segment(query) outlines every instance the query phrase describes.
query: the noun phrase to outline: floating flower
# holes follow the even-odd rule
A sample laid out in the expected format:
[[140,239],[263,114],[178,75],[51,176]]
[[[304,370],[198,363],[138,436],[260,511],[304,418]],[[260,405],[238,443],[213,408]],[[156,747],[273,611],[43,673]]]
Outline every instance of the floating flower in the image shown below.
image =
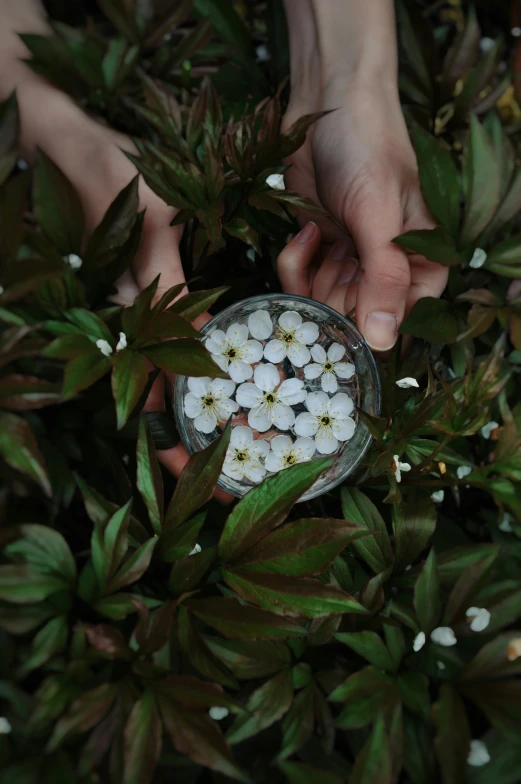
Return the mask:
[[221,330],[214,330],[209,336],[206,342],[206,348],[210,351],[219,367],[228,372],[233,381],[240,383],[252,377],[253,373],[251,365],[261,360],[263,353],[262,345],[257,341],[248,339],[248,327],[242,324],[234,323],[229,327],[225,333]]
[[432,642],[445,647],[450,647],[456,644],[457,640],[453,631],[452,628],[448,627],[441,626],[434,629],[431,633],[430,637]]
[[202,433],[211,433],[220,421],[225,421],[238,410],[238,404],[230,399],[235,389],[235,382],[225,379],[211,379],[207,377],[196,378],[191,376],[187,381],[189,392],[185,395],[184,404],[185,414],[194,420],[194,427]]
[[72,253],[63,257],[63,259],[72,269],[76,270],[82,267],[83,262],[80,256],[76,254]]
[[516,660],[521,657],[521,637],[512,639],[508,644],[507,649],[507,657],[508,661],[512,662]]
[[435,663],[437,663],[437,667],[442,671],[446,669],[446,665],[441,661],[439,660]]
[[484,439],[489,439],[492,433],[495,429],[499,427],[498,423],[494,421],[490,421],[490,422],[486,424],[482,427],[480,431]]
[[110,344],[106,340],[102,339],[98,339],[95,344],[102,354],[108,357],[112,354],[113,350]]
[[401,472],[407,472],[411,470],[411,465],[407,463],[400,462],[398,455],[394,455],[392,463],[391,468],[395,475],[397,483],[401,483]]
[[270,188],[278,190],[285,190],[285,185],[284,176],[281,174],[275,174],[277,173],[269,175],[266,179],[266,183]]
[[268,62],[271,58],[270,52],[265,44],[261,44],[255,50],[258,63],[259,62]]
[[462,479],[472,473],[473,469],[471,466],[458,466],[456,473],[458,478],[458,479]]
[[11,733],[12,729],[12,727],[9,721],[6,717],[0,717],[0,734],[7,734]]
[[116,346],[116,352],[117,352],[126,348],[127,346],[127,340],[126,336],[124,332],[120,332],[119,334],[119,338],[118,342]]
[[330,454],[336,451],[339,443],[350,439],[354,434],[356,427],[355,422],[350,415],[354,408],[353,402],[346,393],[339,393],[331,398],[324,392],[308,393],[305,404],[309,412],[300,413],[295,422],[295,432],[300,436],[310,437],[315,436],[315,442],[318,452],[322,454]]
[[229,711],[226,707],[216,706],[212,706],[208,712],[210,717],[216,721],[222,720],[229,715]]
[[417,634],[413,642],[413,648],[414,652],[417,652],[423,648],[425,644],[426,640],[426,634],[422,631]]
[[265,432],[273,425],[282,430],[288,430],[295,422],[295,415],[291,406],[305,401],[307,393],[304,389],[304,382],[296,378],[288,379],[280,383],[280,375],[278,370],[274,365],[267,363],[256,366],[254,374],[254,382],[247,382],[238,387],[236,397],[237,402],[243,407],[251,409],[248,416],[248,424],[260,432]]
[[316,450],[314,439],[303,437],[298,438],[294,441],[288,436],[277,436],[271,440],[271,450],[265,460],[265,465],[268,471],[273,472],[277,472],[298,463],[305,462],[311,459]]
[[487,252],[480,248],[475,248],[471,261],[469,262],[469,266],[474,269],[481,268],[484,264],[487,258]]
[[507,533],[511,533],[513,529],[511,524],[514,518],[506,511],[503,516],[502,520],[498,527],[502,531]]
[[483,741],[474,738],[470,743],[470,750],[467,759],[467,763],[471,766],[476,767],[480,767],[485,765],[489,762],[491,758],[486,745]]
[[311,345],[318,339],[319,327],[313,322],[303,322],[300,314],[295,311],[285,311],[279,318],[278,323],[277,338],[270,341],[264,348],[264,356],[268,361],[276,364],[280,362],[287,356],[296,367],[302,367],[310,361],[311,356],[307,345]]
[[188,555],[191,556],[200,553],[202,550],[201,546],[200,546],[197,542],[191,551],[190,551]]
[[269,450],[269,444],[265,439],[254,440],[254,435],[251,429],[245,426],[238,426],[232,429],[230,442],[223,467],[223,473],[227,476],[241,481],[245,477],[254,482],[260,482],[266,474],[266,470],[259,460],[265,458]]
[[485,608],[469,607],[466,612],[466,615],[469,620],[471,630],[477,632],[484,631],[489,625],[491,616],[490,612]]
[[355,368],[353,364],[348,362],[340,362],[345,354],[345,348],[337,343],[333,343],[326,352],[322,346],[318,344],[312,346],[310,353],[314,362],[305,366],[304,371],[305,378],[309,380],[321,378],[321,385],[324,392],[335,393],[338,387],[337,381],[337,377],[344,379],[349,379],[355,374]]
[[444,499],[445,492],[443,489],[439,489],[441,490],[435,491],[431,494],[431,499],[436,503],[442,503]]
[[419,383],[415,378],[411,377],[405,377],[395,382],[398,387],[405,389],[413,387],[419,388]]
[[265,340],[270,337],[273,331],[273,324],[269,312],[265,310],[259,309],[248,316],[248,327],[252,337],[261,340]]

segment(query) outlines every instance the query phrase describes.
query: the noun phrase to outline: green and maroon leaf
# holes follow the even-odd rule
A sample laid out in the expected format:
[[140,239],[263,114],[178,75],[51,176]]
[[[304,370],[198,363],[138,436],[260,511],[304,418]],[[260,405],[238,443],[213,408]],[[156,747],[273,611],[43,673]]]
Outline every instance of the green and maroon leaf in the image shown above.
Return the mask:
[[465,778],[466,762],[471,739],[467,713],[463,702],[451,685],[444,683],[441,687],[438,700],[433,706],[433,721],[435,729],[435,749],[441,771],[441,781],[445,784],[460,784]]
[[145,417],[140,417],[139,432],[137,447],[137,486],[147,508],[151,525],[157,535],[161,532],[163,521],[164,496],[163,483],[155,448],[152,440],[149,427]]
[[135,704],[126,723],[124,733],[124,753],[123,784],[148,784],[153,780],[155,769],[161,752],[162,740],[162,727],[155,695],[149,691],[145,691],[141,697]]
[[290,707],[293,697],[293,687],[291,671],[287,669],[282,671],[254,691],[249,698],[246,707],[246,713],[238,717],[226,736],[228,741],[232,744],[240,742],[259,733],[281,719]]
[[118,429],[122,428],[138,402],[148,381],[148,371],[145,359],[141,354],[126,349],[116,353],[113,359],[111,379],[113,395],[116,406],[117,422]]
[[198,618],[227,638],[232,639],[251,641],[284,639],[290,637],[301,637],[306,635],[306,629],[287,618],[264,609],[248,606],[233,597],[223,598],[216,597],[203,599],[193,599],[185,602],[185,606]]
[[43,458],[34,435],[28,422],[21,417],[7,412],[0,412],[0,456],[14,469],[29,477],[37,483],[46,495],[51,496],[52,492],[50,481]]
[[204,376],[209,376],[213,378],[227,378],[228,374],[216,364],[207,350],[200,341],[189,338],[181,338],[156,344],[143,348],[142,353],[159,369],[168,372],[195,377]]

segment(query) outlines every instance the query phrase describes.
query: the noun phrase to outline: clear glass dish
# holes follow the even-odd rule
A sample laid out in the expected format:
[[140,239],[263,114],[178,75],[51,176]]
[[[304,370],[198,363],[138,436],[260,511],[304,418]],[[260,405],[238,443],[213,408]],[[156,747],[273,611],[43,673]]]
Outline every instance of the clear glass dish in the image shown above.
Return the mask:
[[[360,333],[351,321],[324,304],[296,295],[270,294],[255,297],[236,303],[220,313],[203,327],[201,332],[207,340],[217,329],[225,332],[233,324],[248,324],[249,316],[259,310],[268,312],[274,325],[274,332],[268,339],[259,341],[264,345],[281,334],[276,332],[278,317],[287,311],[299,313],[304,323],[310,321],[318,326],[319,334],[315,342],[327,349],[333,343],[339,344],[346,350],[342,361],[354,364],[355,372],[350,379],[336,377],[338,393],[346,393],[355,404],[351,417],[355,423],[354,433],[348,440],[339,443],[338,450],[334,453],[335,461],[331,468],[323,474],[300,500],[308,500],[325,493],[343,481],[356,470],[370,446],[371,436],[357,414],[357,408],[373,415],[380,415],[381,391],[379,377],[373,355]],[[189,391],[187,376],[177,376],[174,387],[173,406],[178,431],[182,442],[190,455],[207,447],[222,431],[227,422],[221,420],[212,432],[206,433],[196,429],[194,422],[185,412],[185,399]],[[296,378],[303,381],[307,392],[322,392],[322,376],[314,379],[305,377],[305,368],[296,366],[286,357],[276,365],[282,378]],[[256,483],[244,477],[240,480],[222,473],[218,485],[225,491],[237,497],[245,495]],[[265,439],[269,442],[277,435],[288,435],[293,439],[299,438],[294,426],[280,430],[272,425],[267,433],[254,431],[256,440]],[[237,413],[233,415],[232,425],[248,425],[249,409],[239,406]],[[296,417],[308,411],[304,402],[292,406]],[[311,460],[324,456],[316,451]],[[261,363],[269,363],[269,358],[262,358]],[[252,370],[261,362],[252,362]],[[268,470],[266,476],[273,475]]]

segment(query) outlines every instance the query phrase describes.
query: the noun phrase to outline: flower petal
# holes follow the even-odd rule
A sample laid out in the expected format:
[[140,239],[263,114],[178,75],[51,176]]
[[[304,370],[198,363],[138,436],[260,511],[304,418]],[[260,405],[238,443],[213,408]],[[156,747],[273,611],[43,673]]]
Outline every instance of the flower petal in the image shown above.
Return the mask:
[[227,476],[231,478],[235,479],[239,481],[243,478],[244,474],[243,463],[225,462],[222,469],[223,473]]
[[230,398],[234,392],[237,385],[232,381],[228,379],[214,379],[211,383],[209,389],[213,393],[215,397],[223,399]]
[[334,372],[339,378],[348,380],[348,379],[352,378],[355,373],[355,367],[352,363],[346,362],[339,362],[334,365]]
[[280,455],[284,455],[291,451],[293,447],[293,442],[291,438],[292,437],[280,435],[273,438],[271,442],[271,449],[275,454]]
[[239,405],[249,408],[253,408],[261,404],[263,397],[262,391],[252,382],[248,382],[243,384],[242,384],[237,388],[236,399]]
[[405,389],[411,388],[412,387],[419,388],[419,383],[415,378],[411,377],[405,377],[395,382],[398,387]]
[[333,343],[329,348],[327,353],[327,357],[331,362],[336,363],[341,360],[345,353],[345,348],[341,344],[337,343]]
[[295,331],[295,337],[301,342],[305,344],[310,345],[314,343],[318,339],[319,333],[319,329],[318,325],[312,322],[305,322]]
[[194,418],[203,412],[203,407],[200,401],[200,398],[195,397],[192,393],[186,393],[184,400],[184,411],[186,415],[191,418]]
[[470,766],[477,767],[481,767],[489,763],[491,759],[490,754],[486,745],[484,742],[478,739],[473,739],[470,743],[470,750],[467,757],[467,762]]
[[272,334],[273,328],[273,323],[267,310],[257,310],[248,317],[248,327],[252,337],[261,340],[266,340]]
[[201,397],[207,393],[210,388],[211,383],[211,379],[208,377],[189,377],[187,383],[188,388],[191,393],[197,397]]
[[197,416],[194,420],[194,425],[196,429],[202,432],[207,434],[213,432],[217,424],[217,417],[213,411],[207,411]]
[[349,416],[353,412],[354,406],[353,400],[345,393],[338,393],[330,400],[329,407],[329,412],[332,417],[339,417],[344,418]]
[[310,353],[307,347],[302,343],[296,342],[289,345],[287,353],[289,360],[297,367],[302,367],[308,363],[310,359]]
[[265,466],[268,471],[273,472],[277,472],[283,469],[285,464],[282,455],[276,454],[274,452],[270,452],[265,459]]
[[253,441],[254,437],[251,428],[244,426],[237,426],[232,429],[230,441],[231,446],[240,449],[246,449]]
[[216,406],[216,411],[219,421],[227,420],[230,416],[232,414],[238,411],[239,406],[237,402],[230,399],[223,399],[218,402]]
[[304,388],[304,382],[299,379],[293,378],[283,381],[278,390],[278,398],[284,403],[288,405],[295,405],[305,401],[308,393]]
[[241,358],[250,364],[258,362],[262,359],[264,350],[264,348],[261,343],[256,340],[248,340],[241,348]]
[[265,392],[269,392],[275,389],[280,382],[280,375],[278,369],[272,364],[268,363],[264,363],[259,365],[255,368],[254,375],[254,380],[256,385]]
[[309,413],[303,412],[296,417],[295,424],[295,431],[297,435],[307,437],[314,436],[317,432],[319,427],[319,423],[316,417]]
[[321,386],[324,392],[330,393],[332,394],[336,392],[338,387],[337,381],[334,372],[324,372],[321,379]]
[[295,415],[292,409],[288,406],[281,403],[277,403],[272,408],[272,422],[281,430],[287,430],[295,424]]
[[237,383],[241,383],[251,378],[253,374],[253,371],[250,365],[240,360],[234,360],[229,364],[228,371],[231,378]]
[[311,459],[316,450],[315,443],[313,439],[305,437],[300,437],[296,439],[293,447],[293,451],[299,463]]
[[344,419],[334,418],[332,424],[332,430],[335,437],[340,441],[346,441],[351,439],[356,429],[356,424],[353,419],[349,418]]
[[453,630],[451,627],[436,627],[431,633],[430,637],[432,642],[446,647],[450,647],[456,644],[457,640]]
[[223,350],[223,344],[219,343],[212,338],[211,338],[206,341],[205,346],[209,352],[215,355],[221,355]]
[[[318,378],[322,374],[323,370],[322,364],[310,363],[304,367],[304,375],[306,379],[311,380]],[[310,353],[313,354],[313,348]]]
[[264,357],[270,362],[276,364],[282,361],[286,355],[287,350],[287,346],[282,340],[275,339],[268,342],[264,348]]
[[248,418],[249,426],[260,432],[266,432],[272,425],[271,415],[270,417],[269,412],[266,406],[260,406],[252,409],[249,413]]
[[294,311],[285,311],[279,318],[278,322],[281,327],[286,331],[292,331],[298,328],[302,323],[302,317],[298,312]]
[[226,338],[229,344],[235,347],[240,346],[245,343],[248,339],[248,327],[244,324],[234,323],[226,330]]
[[253,482],[258,483],[262,481],[266,474],[266,469],[257,461],[247,461],[245,468],[245,474],[248,479]]
[[318,432],[315,438],[315,444],[318,452],[322,454],[332,454],[338,449],[338,441],[329,428],[321,428]]
[[329,398],[327,394],[323,392],[313,392],[308,394],[306,401],[306,406],[309,412],[315,416],[318,417],[326,413],[329,407]]
[[249,454],[254,456],[258,459],[266,457],[270,450],[270,446],[269,442],[265,439],[256,439],[249,447]]
[[326,362],[327,358],[327,354],[323,347],[319,344],[314,344],[310,350],[311,355],[313,359],[316,363],[322,364]]
[[219,329],[214,329],[209,335],[207,339],[206,346],[210,340],[216,343],[220,348],[226,341],[226,335],[224,331]]

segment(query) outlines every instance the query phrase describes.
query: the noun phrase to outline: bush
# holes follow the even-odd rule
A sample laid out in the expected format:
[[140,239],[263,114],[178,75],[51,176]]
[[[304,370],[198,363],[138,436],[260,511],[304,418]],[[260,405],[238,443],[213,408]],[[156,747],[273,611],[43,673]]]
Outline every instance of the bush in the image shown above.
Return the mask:
[[[444,298],[419,300],[400,330],[417,339],[402,359],[399,346],[380,368],[384,395],[383,416],[363,419],[375,439],[361,470],[345,486],[307,504],[292,506],[324,467],[321,461],[296,466],[267,480],[232,508],[212,501],[230,432],[190,460],[177,483],[161,470],[155,452],[179,442],[170,410],[142,414],[143,401],[159,371],[210,376],[219,372],[190,323],[203,312],[278,286],[272,266],[300,206],[317,209],[295,194],[266,187],[267,175],[284,172],[282,158],[301,146],[314,117],[303,118],[284,134],[279,131],[288,63],[281,2],[230,4],[216,0],[164,3],[132,3],[103,0],[99,17],[55,24],[55,38],[23,37],[33,56],[29,65],[114,125],[138,137],[136,167],[155,192],[180,211],[178,222],[187,222],[182,247],[187,276],[197,275],[188,296],[173,288],[151,309],[156,281],[127,309],[110,303],[115,282],[137,253],[143,220],[137,204],[137,178],[122,190],[91,237],[87,237],[80,200],[62,172],[42,152],[29,172],[17,167],[18,112],[14,95],[0,107],[1,283],[0,468],[2,479],[0,545],[0,762],[3,784],[42,782],[268,781],[297,784],[425,782],[514,784],[521,779],[521,631],[515,629],[521,615],[521,302],[509,284],[521,274],[518,72],[512,87],[509,50],[500,38],[480,51],[481,32],[474,9],[436,3],[432,9],[399,0],[402,102],[418,154],[423,194],[439,228],[402,234],[395,242],[451,268]],[[273,57],[259,65],[253,49],[266,41]],[[395,469],[399,459],[413,467],[398,484]],[[497,32],[485,9],[480,17],[489,38]],[[413,376],[421,388],[401,389],[395,381]],[[108,342],[112,354],[101,353],[98,341]],[[120,331],[128,345],[116,351]]]

